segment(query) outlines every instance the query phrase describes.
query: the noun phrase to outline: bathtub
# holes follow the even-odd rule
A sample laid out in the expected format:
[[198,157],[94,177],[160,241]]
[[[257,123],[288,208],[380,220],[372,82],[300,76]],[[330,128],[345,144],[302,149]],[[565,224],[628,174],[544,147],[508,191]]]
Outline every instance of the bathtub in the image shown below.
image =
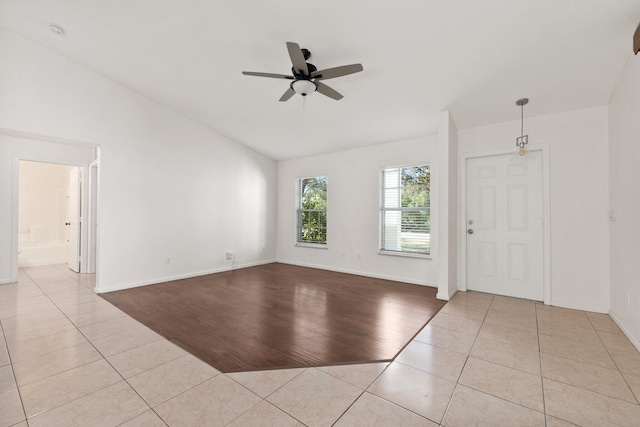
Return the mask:
[[28,267],[66,263],[68,254],[67,243],[63,242],[64,243],[57,243],[34,246],[20,247],[18,251],[18,267]]

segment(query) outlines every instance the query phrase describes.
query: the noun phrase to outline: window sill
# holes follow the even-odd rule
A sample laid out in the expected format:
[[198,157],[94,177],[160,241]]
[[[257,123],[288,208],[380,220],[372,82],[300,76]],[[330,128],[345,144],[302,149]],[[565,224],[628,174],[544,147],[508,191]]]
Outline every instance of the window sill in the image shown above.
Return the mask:
[[412,253],[408,252],[392,251],[386,251],[380,250],[378,253],[379,255],[394,256],[410,258],[427,259],[432,259],[430,255],[426,254]]
[[328,248],[327,244],[323,244],[305,243],[296,243],[295,246],[298,247],[310,248],[319,249],[328,249]]

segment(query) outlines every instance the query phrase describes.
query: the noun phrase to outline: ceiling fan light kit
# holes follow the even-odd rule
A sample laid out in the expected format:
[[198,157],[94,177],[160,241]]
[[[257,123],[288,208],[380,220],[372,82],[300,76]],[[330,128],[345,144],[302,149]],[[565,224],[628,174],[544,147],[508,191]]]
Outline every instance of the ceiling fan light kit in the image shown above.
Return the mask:
[[244,75],[292,80],[289,88],[281,97],[279,101],[284,102],[291,98],[295,93],[305,97],[316,91],[326,96],[335,100],[339,100],[343,98],[341,94],[320,81],[343,76],[363,71],[362,64],[354,64],[330,68],[319,71],[315,65],[306,62],[311,56],[310,50],[305,49],[301,49],[297,43],[287,42],[287,48],[292,64],[292,75],[243,71]]
[[309,80],[303,79],[299,79],[293,81],[290,86],[298,95],[306,96],[311,93],[315,92],[317,88],[316,84]]

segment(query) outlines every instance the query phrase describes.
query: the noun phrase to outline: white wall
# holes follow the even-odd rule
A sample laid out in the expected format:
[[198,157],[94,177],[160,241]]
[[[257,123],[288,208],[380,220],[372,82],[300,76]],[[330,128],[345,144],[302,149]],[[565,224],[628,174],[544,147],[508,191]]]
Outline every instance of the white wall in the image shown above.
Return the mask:
[[640,193],[638,187],[640,177],[640,57],[631,56],[612,95],[609,106],[610,176],[610,206],[616,212],[616,221],[610,223],[611,308],[610,313],[640,350],[640,264],[639,260],[640,250],[640,227],[638,221],[640,217]]
[[[235,251],[238,265],[254,265],[275,259],[275,232],[276,162],[129,90],[17,34],[0,28],[0,128],[98,144],[101,148],[100,183],[100,208],[99,289],[104,291],[221,270],[231,267],[224,257],[227,250]],[[0,281],[12,275],[7,253],[10,217],[4,203],[0,213]],[[12,153],[0,150],[0,161],[5,165]],[[167,257],[171,259],[170,265],[164,264]],[[0,200],[8,200],[3,193]]]
[[[437,172],[437,135],[410,140],[372,146],[333,153],[278,162],[278,261],[282,262],[433,286],[437,286],[437,243],[432,239],[431,252],[435,259],[422,259],[385,255],[379,255],[379,172],[385,167],[432,163],[432,180]],[[328,224],[327,249],[296,247],[295,225],[296,221],[295,198],[295,184],[297,177],[328,176],[327,220]],[[431,201],[439,200],[432,181]],[[432,232],[438,228],[432,219]]]
[[[551,261],[551,305],[601,312],[607,312],[609,307],[608,180],[608,110],[605,106],[594,108],[529,118],[525,118],[525,133],[529,135],[529,144],[548,144],[550,155],[550,199],[551,235],[550,249]],[[520,133],[520,121],[516,121],[458,131],[458,144],[459,154],[482,152],[510,147],[516,152],[515,139]]]

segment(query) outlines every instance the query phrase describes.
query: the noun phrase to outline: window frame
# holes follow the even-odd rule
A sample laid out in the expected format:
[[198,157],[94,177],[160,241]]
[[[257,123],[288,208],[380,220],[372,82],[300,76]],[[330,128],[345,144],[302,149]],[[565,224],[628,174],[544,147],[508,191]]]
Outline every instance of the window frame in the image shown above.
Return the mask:
[[[328,245],[328,186],[329,188],[328,177],[326,174],[320,175],[301,177],[296,178],[295,185],[295,212],[296,216],[295,227],[295,246],[322,249],[327,249]],[[325,198],[325,209],[302,209],[301,205],[302,199],[302,181],[310,179],[316,179],[319,178],[324,178],[326,183]],[[316,242],[301,240],[301,216],[302,212],[324,212],[325,220],[324,228],[325,230],[325,242]]]
[[[379,170],[379,225],[378,254],[414,258],[431,259],[431,245],[432,239],[431,224],[431,175],[432,171],[430,162],[420,162],[422,163],[384,167]],[[396,169],[402,174],[402,169],[413,168],[417,167],[427,167],[429,176],[429,205],[424,207],[388,208],[385,207],[385,171]],[[389,211],[401,212],[425,212],[428,216],[429,233],[428,242],[428,252],[416,252],[412,251],[388,249],[384,247],[385,237],[385,213]],[[401,221],[400,226],[403,226]]]

